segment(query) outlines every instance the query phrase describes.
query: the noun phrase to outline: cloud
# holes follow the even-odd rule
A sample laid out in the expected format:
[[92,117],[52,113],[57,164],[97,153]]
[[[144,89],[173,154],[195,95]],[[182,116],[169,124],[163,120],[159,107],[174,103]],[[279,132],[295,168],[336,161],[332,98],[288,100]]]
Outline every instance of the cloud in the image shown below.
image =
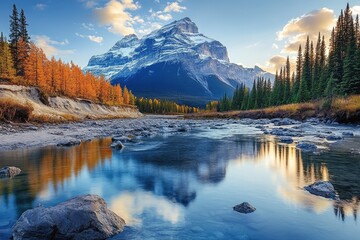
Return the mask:
[[98,4],[97,0],[80,0],[78,1],[83,2],[85,7],[88,8],[93,8],[97,6]]
[[48,6],[45,4],[39,3],[35,5],[35,9],[39,10],[40,11],[46,10],[44,9]]
[[149,22],[151,23],[144,24],[141,29],[138,30],[138,33],[142,35],[145,35],[150,33],[155,30],[159,29],[163,26],[160,23],[156,22]]
[[305,14],[300,17],[292,19],[285,25],[281,31],[277,32],[277,36],[279,41],[285,40],[287,44],[286,45],[282,52],[287,53],[293,53],[297,51],[299,45],[304,43],[309,34],[310,40],[315,42],[317,39],[319,31],[327,40],[330,36],[332,27],[336,24],[336,18],[333,10],[326,8],[321,8],[323,9],[313,11],[309,13]]
[[131,34],[135,33],[134,24],[139,22],[141,18],[137,17],[133,18],[129,11],[130,10],[134,11],[140,8],[140,6],[138,3],[134,3],[133,0],[124,0],[120,1],[116,0],[110,0],[105,6],[101,8],[97,8],[94,10],[100,24],[104,26],[107,26],[109,31],[116,34],[125,35]]
[[172,15],[168,14],[159,14],[155,16],[161,20],[166,21],[167,21],[172,19]]
[[94,25],[93,24],[89,24],[83,23],[80,25],[85,29],[89,30],[90,31],[95,31]]
[[245,47],[245,48],[249,49],[250,48],[254,48],[258,46],[259,44],[259,42],[253,44],[251,44]]
[[[267,62],[265,66],[258,65],[262,68],[262,69],[271,73],[274,73],[282,67],[284,67],[286,64],[287,58],[283,56],[279,55],[274,55],[276,56],[271,57],[269,61]],[[291,72],[295,71],[296,63],[295,59],[290,59],[290,64]]]
[[272,44],[272,49],[279,49],[279,46],[275,43]]
[[75,33],[75,35],[82,38],[86,38],[90,40],[91,41],[98,43],[102,43],[103,41],[103,37],[99,36],[89,35],[84,35],[79,33]]
[[359,15],[360,15],[360,6],[354,6],[352,7],[351,8],[352,13],[354,16]]
[[37,35],[33,37],[34,40],[36,45],[42,49],[47,56],[48,57],[66,55],[73,54],[74,52],[74,50],[63,50],[56,47],[56,45],[65,45],[69,44],[68,40],[65,39],[64,41],[57,41],[51,40],[48,36],[44,35],[38,36],[40,35]]
[[186,10],[186,7],[182,6],[179,6],[181,5],[177,2],[171,2],[173,3],[168,3],[164,10],[165,13],[172,12],[183,12],[181,11]]
[[87,37],[92,41],[98,43],[102,43],[103,39],[104,38],[100,36],[96,36],[90,35]]

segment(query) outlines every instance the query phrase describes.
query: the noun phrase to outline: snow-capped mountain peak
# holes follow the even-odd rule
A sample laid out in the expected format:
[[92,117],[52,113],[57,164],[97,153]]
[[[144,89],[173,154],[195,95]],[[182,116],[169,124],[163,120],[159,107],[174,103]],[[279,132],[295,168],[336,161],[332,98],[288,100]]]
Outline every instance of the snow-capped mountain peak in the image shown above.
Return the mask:
[[189,18],[184,18],[166,25],[140,39],[134,34],[126,36],[115,44],[107,53],[101,55],[93,56],[84,70],[98,75],[102,74],[114,84],[119,83],[128,87],[138,96],[169,98],[169,94],[174,99],[174,94],[178,96],[174,100],[197,97],[209,99],[217,99],[226,92],[230,93],[241,82],[245,82],[250,88],[254,78],[259,75],[272,76],[259,68],[249,69],[229,62],[227,49],[219,42],[200,33],[195,23]]

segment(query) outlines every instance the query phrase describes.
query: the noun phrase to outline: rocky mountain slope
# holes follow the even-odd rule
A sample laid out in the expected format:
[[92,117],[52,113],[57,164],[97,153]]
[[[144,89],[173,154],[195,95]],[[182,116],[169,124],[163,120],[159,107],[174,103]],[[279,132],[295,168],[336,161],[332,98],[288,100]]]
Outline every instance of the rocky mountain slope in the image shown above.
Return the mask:
[[200,105],[209,100],[219,99],[225,92],[231,94],[238,84],[243,82],[251,88],[254,77],[261,76],[268,78],[273,78],[272,74],[267,73],[258,67],[248,68],[229,62],[227,48],[218,41],[207,37],[199,33],[197,25],[187,17],[169,24],[140,39],[135,35],[129,35],[117,42],[107,53],[92,57],[84,71],[89,71],[97,75],[102,74],[114,84],[126,85],[130,89],[138,96],[166,98],[182,103]]

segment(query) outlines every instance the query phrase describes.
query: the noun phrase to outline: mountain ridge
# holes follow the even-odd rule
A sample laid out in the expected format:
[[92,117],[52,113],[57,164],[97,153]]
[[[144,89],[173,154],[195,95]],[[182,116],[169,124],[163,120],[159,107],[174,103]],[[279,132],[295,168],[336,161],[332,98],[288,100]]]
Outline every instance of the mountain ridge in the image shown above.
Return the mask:
[[[126,85],[136,96],[165,98],[182,103],[196,105],[203,105],[206,101],[219,99],[225,93],[232,93],[235,87],[244,82],[246,86],[251,87],[254,79],[259,76],[273,79],[273,75],[264,71],[260,67],[248,68],[230,62],[228,55],[227,48],[219,42],[200,33],[195,23],[189,18],[184,18],[166,25],[159,29],[139,39],[136,35],[127,35],[119,41],[106,53],[92,57],[84,71],[89,71],[96,75],[103,75],[114,84]],[[194,101],[194,97],[199,99]]]

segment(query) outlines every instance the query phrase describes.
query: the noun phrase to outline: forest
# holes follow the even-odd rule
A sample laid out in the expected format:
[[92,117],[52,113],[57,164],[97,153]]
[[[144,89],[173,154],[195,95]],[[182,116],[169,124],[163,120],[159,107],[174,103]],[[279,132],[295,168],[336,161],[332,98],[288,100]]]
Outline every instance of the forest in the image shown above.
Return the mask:
[[30,39],[27,29],[28,24],[23,10],[18,12],[16,5],[13,5],[13,10],[10,19],[10,32],[8,41],[2,32],[0,38],[0,79],[15,84],[38,87],[46,94],[50,96],[66,96],[72,98],[81,98],[91,100],[95,102],[110,105],[135,105],[135,96],[125,86],[122,90],[121,85],[113,86],[101,76],[97,77],[92,74],[82,72],[81,68],[73,63],[64,63],[61,59],[57,60],[53,57],[48,59],[42,49],[36,46]]
[[338,18],[336,25],[332,30],[331,37],[327,46],[324,38],[320,32],[316,44],[307,37],[304,49],[300,44],[297,57],[295,70],[291,69],[289,56],[285,66],[276,72],[273,85],[270,80],[259,77],[253,81],[253,85],[251,89],[242,84],[237,87],[232,96],[225,95],[218,101],[209,102],[206,106],[206,110],[211,111],[248,110],[257,109],[294,103],[301,103],[323,99],[326,99],[325,103],[330,104],[334,97],[345,97],[353,95],[360,94],[360,41],[359,18],[358,16],[354,19],[348,3],[344,12],[343,9]]

